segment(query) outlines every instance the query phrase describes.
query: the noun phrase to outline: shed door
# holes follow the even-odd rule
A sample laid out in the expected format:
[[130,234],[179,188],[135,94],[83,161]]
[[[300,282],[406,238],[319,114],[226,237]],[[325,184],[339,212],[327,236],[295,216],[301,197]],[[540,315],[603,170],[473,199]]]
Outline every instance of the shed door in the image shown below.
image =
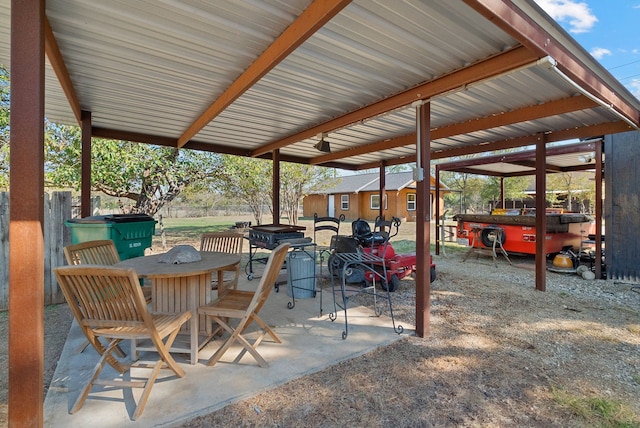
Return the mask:
[[335,195],[331,194],[329,195],[328,196],[328,216],[333,217],[335,217]]

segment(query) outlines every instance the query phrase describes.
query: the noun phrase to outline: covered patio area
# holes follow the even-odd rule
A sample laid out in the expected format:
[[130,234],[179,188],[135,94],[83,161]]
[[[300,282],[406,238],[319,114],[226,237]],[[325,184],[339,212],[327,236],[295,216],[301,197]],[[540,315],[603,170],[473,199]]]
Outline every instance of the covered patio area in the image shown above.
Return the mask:
[[[86,339],[74,321],[44,403],[44,425],[50,427],[85,427],[95,425],[98,420],[101,426],[129,426],[144,427],[171,426],[220,409],[232,403],[249,398],[254,395],[368,352],[414,334],[414,326],[404,324],[405,331],[399,335],[394,332],[390,318],[384,315],[376,318],[372,305],[348,307],[349,337],[343,341],[344,318],[341,312],[333,323],[327,315],[333,308],[330,287],[325,289],[323,297],[323,315],[319,316],[320,298],[297,299],[294,309],[286,309],[291,299],[286,293],[286,284],[277,292],[273,291],[261,312],[265,321],[273,327],[284,343],[278,344],[266,339],[259,346],[259,351],[269,364],[268,368],[260,368],[249,354],[237,362],[232,361],[238,353],[233,348],[213,367],[206,366],[206,361],[221,343],[220,338],[211,342],[201,350],[199,364],[190,365],[186,355],[173,354],[187,374],[184,378],[176,378],[170,370],[162,370],[153,388],[143,414],[134,422],[130,418],[140,397],[139,390],[129,388],[104,390],[95,387],[82,408],[73,415],[68,413],[80,390],[99,358],[94,349],[90,347],[80,354],[78,350]],[[256,284],[241,276],[239,287],[243,289],[254,289]],[[101,376],[117,378],[117,372],[107,366]]]

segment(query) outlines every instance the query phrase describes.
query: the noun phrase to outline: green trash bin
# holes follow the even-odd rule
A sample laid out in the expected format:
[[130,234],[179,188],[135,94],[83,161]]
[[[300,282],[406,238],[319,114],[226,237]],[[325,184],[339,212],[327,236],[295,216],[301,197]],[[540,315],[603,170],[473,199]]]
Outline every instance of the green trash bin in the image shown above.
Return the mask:
[[150,248],[155,230],[156,221],[151,217],[145,214],[113,214],[115,215],[93,216],[67,220],[65,224],[70,230],[73,244],[96,240],[109,239],[113,241],[121,260],[143,256],[146,248]]

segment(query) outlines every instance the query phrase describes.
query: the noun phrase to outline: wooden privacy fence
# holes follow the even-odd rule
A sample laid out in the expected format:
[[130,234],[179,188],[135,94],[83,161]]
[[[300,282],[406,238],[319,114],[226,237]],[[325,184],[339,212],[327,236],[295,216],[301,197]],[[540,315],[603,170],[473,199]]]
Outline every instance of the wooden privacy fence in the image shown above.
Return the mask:
[[[44,297],[46,305],[61,303],[65,301],[64,296],[59,288],[53,272],[54,268],[64,264],[63,247],[71,242],[70,231],[64,225],[64,221],[71,218],[72,201],[71,192],[54,192],[50,195],[44,194]],[[9,236],[9,193],[0,191],[0,310],[4,311],[8,310],[8,301],[9,285],[8,276]],[[18,236],[12,239],[20,239]]]

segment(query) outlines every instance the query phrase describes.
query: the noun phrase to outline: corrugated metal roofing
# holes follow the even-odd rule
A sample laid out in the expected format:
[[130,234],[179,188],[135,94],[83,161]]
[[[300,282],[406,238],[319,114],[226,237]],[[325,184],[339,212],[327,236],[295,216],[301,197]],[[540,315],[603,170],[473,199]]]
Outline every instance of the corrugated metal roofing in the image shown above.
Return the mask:
[[[590,88],[580,88],[556,70],[570,71],[576,61],[625,104],[637,113],[640,103],[563,30],[530,0],[505,1],[506,6],[527,17],[541,29],[529,39],[482,15],[484,2],[454,0],[445,2],[360,0],[350,3],[194,135],[186,146],[231,153],[260,154],[263,148],[297,135],[305,135],[279,146],[281,158],[355,169],[368,167],[381,161],[400,163],[414,160],[415,110],[409,101],[383,112],[334,127],[324,124],[390,99],[426,83],[437,83],[486,60],[504,57],[525,45],[531,52],[531,61],[508,71],[476,81],[470,81],[427,98],[431,101],[431,129],[441,129],[582,95]],[[106,135],[122,132],[178,140],[209,106],[264,53],[311,4],[311,0],[227,1],[196,2],[175,0],[100,1],[47,0],[47,16],[82,109],[92,113],[92,125]],[[621,122],[621,114],[608,107],[591,107],[546,117],[542,115],[517,122],[456,133],[432,140],[431,151],[442,158],[449,149],[462,149],[488,143]],[[50,65],[47,69],[46,116],[50,121],[71,124],[78,123]],[[0,0],[0,62],[9,65],[10,0]],[[551,37],[569,54],[543,61],[535,37]],[[312,146],[318,142],[316,128],[326,132],[333,156],[328,160]],[[408,143],[395,147],[383,143],[403,135]],[[637,126],[637,117],[625,120]],[[425,97],[415,93],[415,101]]]

